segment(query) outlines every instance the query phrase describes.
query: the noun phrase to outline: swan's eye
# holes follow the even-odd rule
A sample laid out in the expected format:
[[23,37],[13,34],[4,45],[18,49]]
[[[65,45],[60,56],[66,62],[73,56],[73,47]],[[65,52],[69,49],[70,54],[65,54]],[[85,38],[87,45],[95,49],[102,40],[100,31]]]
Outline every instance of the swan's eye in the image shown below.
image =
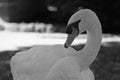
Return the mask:
[[74,28],[75,29],[79,32],[79,25],[78,25],[81,20],[79,20],[75,22],[68,25],[65,30],[67,34],[72,34]]

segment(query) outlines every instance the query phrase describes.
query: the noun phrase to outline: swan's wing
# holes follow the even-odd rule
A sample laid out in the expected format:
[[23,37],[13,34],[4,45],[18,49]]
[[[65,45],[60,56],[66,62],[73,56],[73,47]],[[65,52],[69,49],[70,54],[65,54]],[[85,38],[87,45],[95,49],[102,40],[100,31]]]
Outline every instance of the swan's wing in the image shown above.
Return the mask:
[[[56,62],[60,59],[65,56],[64,52],[65,53],[63,46],[59,45],[53,46],[46,45],[44,46],[37,46],[30,49],[29,50],[16,53],[16,55],[12,57],[12,59],[10,61],[11,70],[14,80],[20,79],[23,78],[29,78],[29,76],[32,78],[37,76],[38,77],[42,80],[41,78],[45,78],[49,71]],[[37,78],[35,79],[37,80]]]
[[46,75],[47,80],[83,80],[81,77],[80,73],[80,69],[79,65],[76,60],[76,59],[71,56],[70,56],[63,58],[56,62],[56,64],[52,67],[47,76]]

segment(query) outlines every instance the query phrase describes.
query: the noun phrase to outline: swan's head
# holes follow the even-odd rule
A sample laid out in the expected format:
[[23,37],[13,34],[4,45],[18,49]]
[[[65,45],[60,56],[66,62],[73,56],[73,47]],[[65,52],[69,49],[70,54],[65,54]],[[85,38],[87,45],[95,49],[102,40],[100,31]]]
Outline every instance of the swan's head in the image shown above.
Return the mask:
[[67,26],[65,30],[65,31],[68,35],[67,39],[64,46],[66,47],[64,48],[67,48],[71,45],[73,41],[79,34],[80,33],[79,24],[81,20],[79,20],[77,21],[67,25]]
[[96,19],[95,16],[96,16],[95,13],[88,9],[85,9],[77,11],[75,14],[73,14],[69,20],[65,31],[68,35],[67,39],[64,46],[67,48],[71,45],[74,39],[81,33],[85,31],[86,31],[90,30],[93,26],[93,25],[96,21],[94,20]]
[[[74,21],[74,22],[70,19],[67,26],[66,27],[65,31],[68,35],[67,39],[64,45],[65,48],[67,48],[71,45],[74,40],[79,34],[88,30],[86,23],[87,22],[82,19],[78,19],[80,20]],[[85,24],[84,25],[84,23],[85,23]]]

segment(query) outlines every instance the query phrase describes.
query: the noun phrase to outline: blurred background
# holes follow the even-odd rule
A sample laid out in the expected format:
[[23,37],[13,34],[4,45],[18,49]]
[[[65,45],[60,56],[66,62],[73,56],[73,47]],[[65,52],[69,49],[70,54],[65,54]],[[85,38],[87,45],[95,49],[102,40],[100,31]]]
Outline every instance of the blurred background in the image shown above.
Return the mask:
[[[12,56],[16,54],[16,52],[23,51],[21,50],[26,50],[37,44],[40,36],[49,38],[49,40],[57,38],[60,42],[64,37],[65,40],[66,36],[64,33],[64,30],[67,23],[67,22],[72,14],[81,9],[89,8],[95,12],[99,18],[102,25],[103,34],[103,38],[107,41],[103,43],[102,42],[102,46],[98,56],[94,63],[89,67],[93,70],[96,80],[120,80],[120,36],[119,38],[120,32],[120,0],[69,0],[0,0],[0,80],[13,80],[11,75],[9,62]],[[82,47],[85,44],[81,44]],[[33,40],[33,43],[30,41]],[[39,45],[41,44],[43,43],[39,43]],[[84,36],[83,39],[85,39]],[[28,42],[26,41],[29,40]],[[19,42],[14,42],[17,41]]]
[[37,22],[50,23],[55,25],[56,27],[58,25],[62,26],[58,28],[63,28],[66,24],[68,20],[72,14],[80,9],[88,8],[93,10],[98,16],[99,17],[103,27],[103,32],[106,33],[119,34],[120,28],[120,22],[119,24],[120,18],[119,19],[120,14],[120,10],[119,12],[120,6],[120,1],[118,0],[113,1],[111,0],[77,0],[43,0],[0,0],[0,17],[4,20],[10,22],[14,22],[18,23],[23,22],[29,23],[32,22]]

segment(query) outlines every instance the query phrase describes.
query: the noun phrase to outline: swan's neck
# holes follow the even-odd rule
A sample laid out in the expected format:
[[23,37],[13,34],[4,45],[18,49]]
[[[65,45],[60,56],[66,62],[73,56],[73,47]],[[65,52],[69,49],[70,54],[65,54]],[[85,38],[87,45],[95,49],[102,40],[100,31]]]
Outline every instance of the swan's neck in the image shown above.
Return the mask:
[[91,28],[91,29],[87,31],[87,42],[84,48],[80,51],[78,52],[80,53],[82,58],[84,61],[89,61],[86,63],[91,64],[93,62],[97,55],[101,45],[102,35],[101,26],[95,26]]
[[94,31],[96,30],[94,30],[90,30],[92,31],[87,31],[87,42],[84,48],[83,49],[84,52],[89,53],[98,53],[99,47],[100,49],[101,41],[101,35],[99,30]]

